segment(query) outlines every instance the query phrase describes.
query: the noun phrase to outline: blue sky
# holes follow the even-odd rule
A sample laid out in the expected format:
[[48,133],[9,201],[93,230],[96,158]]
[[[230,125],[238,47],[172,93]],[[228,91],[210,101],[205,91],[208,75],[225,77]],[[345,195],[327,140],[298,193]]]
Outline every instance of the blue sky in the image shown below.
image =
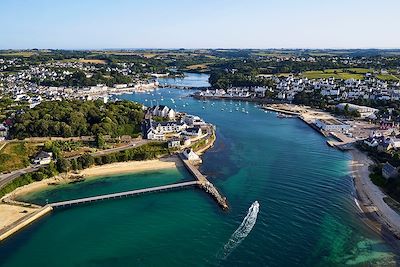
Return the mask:
[[50,48],[67,49],[136,48],[400,48],[400,0],[239,0],[166,0],[108,0],[0,0],[0,49]]

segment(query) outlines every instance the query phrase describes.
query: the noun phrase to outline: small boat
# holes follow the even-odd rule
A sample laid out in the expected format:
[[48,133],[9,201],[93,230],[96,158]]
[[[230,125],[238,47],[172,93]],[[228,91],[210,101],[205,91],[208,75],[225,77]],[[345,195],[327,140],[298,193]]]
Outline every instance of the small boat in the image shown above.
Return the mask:
[[281,113],[278,113],[277,116],[279,118],[292,118],[292,116],[290,115],[285,114]]

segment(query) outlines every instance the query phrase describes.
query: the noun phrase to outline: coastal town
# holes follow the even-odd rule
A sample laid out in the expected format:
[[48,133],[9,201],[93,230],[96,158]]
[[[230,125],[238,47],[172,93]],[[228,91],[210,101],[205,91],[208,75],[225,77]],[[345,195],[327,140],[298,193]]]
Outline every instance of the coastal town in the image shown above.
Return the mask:
[[[208,103],[224,103],[220,110],[210,111],[231,118],[237,113],[250,118],[248,104],[282,121],[296,117],[326,139],[326,145],[351,154],[350,172],[356,189],[355,204],[364,222],[386,240],[393,243],[400,237],[399,196],[398,186],[400,169],[400,107],[396,104],[400,96],[399,68],[385,65],[389,59],[382,59],[379,70],[369,57],[310,56],[257,56],[255,69],[262,70],[257,64],[282,64],[341,64],[340,68],[271,73],[243,74],[240,67],[247,62],[232,60],[231,64],[239,67],[216,67],[205,74],[208,86],[179,84],[186,77],[199,74],[187,71],[188,66],[180,67],[160,63],[167,58],[176,65],[176,56],[157,52],[150,60],[139,51],[133,51],[130,59],[124,62],[117,55],[118,61],[95,58],[87,51],[86,58],[48,59],[33,63],[28,57],[0,56],[0,176],[0,190],[1,194],[0,215],[8,217],[0,225],[0,240],[6,239],[56,209],[106,200],[196,186],[208,193],[225,212],[229,209],[228,200],[207,175],[202,174],[202,155],[214,146],[217,136],[217,126],[196,113],[179,111],[187,108],[189,100],[182,101],[181,97],[168,99],[168,105],[160,95],[172,91],[183,92],[206,112]],[[80,184],[92,177],[179,167],[184,167],[195,180],[53,202],[40,205],[21,201],[21,196],[32,192],[65,185]],[[139,101],[126,100],[128,97],[141,97]]]

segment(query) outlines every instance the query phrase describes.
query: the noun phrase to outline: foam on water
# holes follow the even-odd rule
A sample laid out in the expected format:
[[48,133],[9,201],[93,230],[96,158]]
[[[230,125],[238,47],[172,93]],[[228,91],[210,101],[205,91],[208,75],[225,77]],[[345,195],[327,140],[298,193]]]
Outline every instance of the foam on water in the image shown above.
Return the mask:
[[247,214],[241,224],[237,229],[232,235],[229,240],[224,246],[222,250],[217,254],[217,257],[221,259],[226,259],[239,244],[246,238],[253,228],[256,222],[259,210],[259,205],[258,201],[255,201],[250,207]]

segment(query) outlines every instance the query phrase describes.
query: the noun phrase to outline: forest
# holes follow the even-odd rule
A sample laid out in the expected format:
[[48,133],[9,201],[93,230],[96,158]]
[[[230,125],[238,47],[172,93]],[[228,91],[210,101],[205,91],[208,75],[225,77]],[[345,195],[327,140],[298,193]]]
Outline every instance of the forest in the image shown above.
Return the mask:
[[125,135],[136,136],[140,133],[142,120],[144,115],[141,105],[130,101],[119,101],[105,104],[101,101],[63,100],[65,101],[55,101],[43,102],[34,108],[16,114],[12,128],[10,129],[11,137],[21,139],[29,137],[38,137],[55,136],[59,137],[88,136],[101,134],[115,137]]

